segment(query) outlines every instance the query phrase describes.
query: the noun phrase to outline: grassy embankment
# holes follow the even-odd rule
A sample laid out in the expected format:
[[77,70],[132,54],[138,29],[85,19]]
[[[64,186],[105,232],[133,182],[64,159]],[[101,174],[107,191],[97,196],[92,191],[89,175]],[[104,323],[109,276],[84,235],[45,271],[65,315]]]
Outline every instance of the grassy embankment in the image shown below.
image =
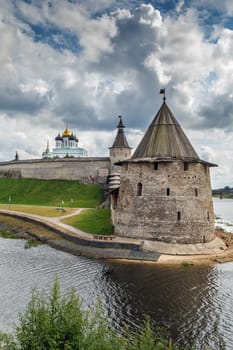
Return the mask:
[[91,209],[83,211],[81,214],[62,220],[62,222],[63,222],[74,227],[79,229],[85,232],[91,233],[97,235],[112,235],[113,233],[113,226],[111,223],[111,216],[110,209]]
[[[103,201],[104,197],[103,190],[100,186],[93,184],[84,185],[77,182],[79,181],[57,180],[18,179],[0,179],[0,209],[10,209],[16,211],[30,213],[48,217],[61,216],[62,214],[61,210],[57,210],[57,208],[61,209],[63,200],[64,203],[65,215],[72,213],[73,209],[70,207],[95,208]],[[103,235],[109,235],[113,233],[113,227],[111,223],[110,210],[106,209],[94,209],[85,211],[79,215],[67,220],[66,223],[86,232]]]
[[99,205],[103,200],[103,191],[100,186],[93,184],[83,185],[85,184],[79,184],[78,181],[64,180],[49,180],[27,179],[0,179],[0,203],[5,204],[9,204],[9,197],[11,201],[11,205],[18,204],[31,205],[61,207],[62,205],[62,201],[64,201],[64,207],[68,208],[72,207],[93,208]]

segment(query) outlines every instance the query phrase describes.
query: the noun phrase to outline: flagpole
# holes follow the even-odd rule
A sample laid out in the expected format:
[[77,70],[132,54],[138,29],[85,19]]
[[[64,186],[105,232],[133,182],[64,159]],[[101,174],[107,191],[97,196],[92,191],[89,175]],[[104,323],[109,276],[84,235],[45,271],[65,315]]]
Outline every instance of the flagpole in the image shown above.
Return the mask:
[[165,95],[163,97],[164,104],[166,100],[165,89],[165,88],[162,89],[160,89],[160,94],[161,94]]

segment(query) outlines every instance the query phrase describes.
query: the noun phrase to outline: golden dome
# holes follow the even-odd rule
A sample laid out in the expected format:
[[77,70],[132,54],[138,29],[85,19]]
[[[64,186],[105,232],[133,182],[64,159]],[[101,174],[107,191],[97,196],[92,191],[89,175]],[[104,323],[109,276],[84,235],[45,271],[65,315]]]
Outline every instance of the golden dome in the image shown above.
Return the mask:
[[63,137],[67,137],[71,136],[72,133],[68,127],[68,125],[62,134]]

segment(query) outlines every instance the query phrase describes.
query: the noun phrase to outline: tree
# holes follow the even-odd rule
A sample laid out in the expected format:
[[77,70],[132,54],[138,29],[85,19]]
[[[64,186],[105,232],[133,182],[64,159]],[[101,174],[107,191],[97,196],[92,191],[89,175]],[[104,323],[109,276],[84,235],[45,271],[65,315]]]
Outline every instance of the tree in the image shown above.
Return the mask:
[[3,350],[174,350],[178,348],[173,346],[169,337],[160,332],[154,333],[149,320],[146,320],[144,328],[137,334],[129,332],[126,338],[116,332],[110,325],[103,313],[100,302],[95,308],[88,311],[83,310],[79,297],[75,294],[74,290],[70,290],[65,296],[61,295],[59,283],[57,277],[49,297],[46,297],[44,293],[34,290],[31,299],[24,313],[20,315],[19,325],[16,328],[14,335],[0,334],[0,349]]

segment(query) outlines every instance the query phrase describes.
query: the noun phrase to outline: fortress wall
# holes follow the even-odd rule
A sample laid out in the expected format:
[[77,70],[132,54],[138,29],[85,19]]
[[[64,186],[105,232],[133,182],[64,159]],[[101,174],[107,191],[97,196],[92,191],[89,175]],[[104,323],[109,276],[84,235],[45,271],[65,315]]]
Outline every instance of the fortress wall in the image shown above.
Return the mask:
[[85,182],[90,182],[94,181],[100,183],[106,183],[106,177],[108,176],[110,167],[110,159],[106,157],[93,158],[89,158],[73,159],[55,159],[33,160],[28,160],[4,162],[0,162],[0,177],[26,178],[49,179],[58,179],[79,180]]

